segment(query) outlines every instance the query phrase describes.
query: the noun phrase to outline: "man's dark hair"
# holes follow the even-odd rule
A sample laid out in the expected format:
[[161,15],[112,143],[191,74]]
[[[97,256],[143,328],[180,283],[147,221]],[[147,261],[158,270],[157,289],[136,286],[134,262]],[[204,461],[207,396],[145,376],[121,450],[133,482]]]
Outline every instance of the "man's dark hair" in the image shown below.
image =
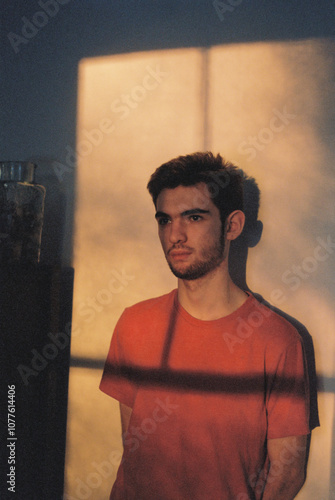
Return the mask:
[[158,167],[149,180],[147,187],[155,205],[156,206],[158,196],[164,188],[173,189],[179,186],[192,186],[199,183],[205,183],[208,189],[214,204],[216,205],[220,212],[222,227],[228,215],[235,210],[243,210],[243,179],[241,171],[231,163],[224,160],[218,153],[216,157],[210,152],[198,152],[193,154],[178,157]]

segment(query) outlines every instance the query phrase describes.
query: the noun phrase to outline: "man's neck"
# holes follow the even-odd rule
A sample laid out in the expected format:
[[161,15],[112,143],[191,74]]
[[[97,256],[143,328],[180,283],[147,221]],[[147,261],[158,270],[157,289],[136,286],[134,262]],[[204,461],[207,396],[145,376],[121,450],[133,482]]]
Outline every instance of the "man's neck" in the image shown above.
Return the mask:
[[213,320],[221,318],[230,314],[240,307],[244,303],[247,298],[247,294],[233,283],[230,277],[226,266],[219,266],[218,268],[202,278],[195,280],[178,280],[178,298],[179,302],[186,311],[195,318],[203,320]]

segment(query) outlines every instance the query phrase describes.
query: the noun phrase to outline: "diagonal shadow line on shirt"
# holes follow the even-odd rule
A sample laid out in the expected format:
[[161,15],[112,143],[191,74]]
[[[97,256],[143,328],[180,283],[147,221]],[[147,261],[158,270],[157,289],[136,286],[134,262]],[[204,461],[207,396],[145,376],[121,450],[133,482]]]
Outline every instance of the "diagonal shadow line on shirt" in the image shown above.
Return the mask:
[[177,311],[175,307],[173,307],[171,312],[170,319],[167,331],[165,337],[165,341],[162,353],[161,364],[162,369],[166,369],[168,366],[169,357],[173,341],[173,339],[175,332],[175,326],[177,315]]

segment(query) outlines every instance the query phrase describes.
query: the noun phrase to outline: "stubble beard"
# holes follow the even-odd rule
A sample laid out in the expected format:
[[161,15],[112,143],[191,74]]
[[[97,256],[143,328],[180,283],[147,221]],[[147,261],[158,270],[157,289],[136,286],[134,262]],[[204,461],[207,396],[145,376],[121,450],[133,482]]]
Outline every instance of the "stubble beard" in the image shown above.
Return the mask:
[[222,262],[224,255],[225,243],[224,239],[224,235],[222,234],[219,241],[213,246],[203,251],[200,259],[192,264],[184,270],[179,270],[173,267],[173,266],[168,260],[168,264],[173,274],[178,278],[184,280],[195,280],[201,278],[205,276],[209,273],[217,268]]

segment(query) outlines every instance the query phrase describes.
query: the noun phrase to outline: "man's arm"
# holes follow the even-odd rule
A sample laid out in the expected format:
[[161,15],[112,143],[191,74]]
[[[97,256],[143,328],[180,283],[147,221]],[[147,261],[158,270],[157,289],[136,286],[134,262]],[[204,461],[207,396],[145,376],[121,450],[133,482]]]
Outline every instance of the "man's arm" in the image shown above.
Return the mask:
[[133,409],[121,403],[120,404],[121,423],[122,431],[122,435],[123,437],[128,428],[131,415]]
[[307,446],[308,436],[292,436],[288,437],[275,439],[268,439],[267,444],[268,452],[270,463],[270,467],[263,495],[262,500],[293,500],[304,484],[306,475],[306,468]]

